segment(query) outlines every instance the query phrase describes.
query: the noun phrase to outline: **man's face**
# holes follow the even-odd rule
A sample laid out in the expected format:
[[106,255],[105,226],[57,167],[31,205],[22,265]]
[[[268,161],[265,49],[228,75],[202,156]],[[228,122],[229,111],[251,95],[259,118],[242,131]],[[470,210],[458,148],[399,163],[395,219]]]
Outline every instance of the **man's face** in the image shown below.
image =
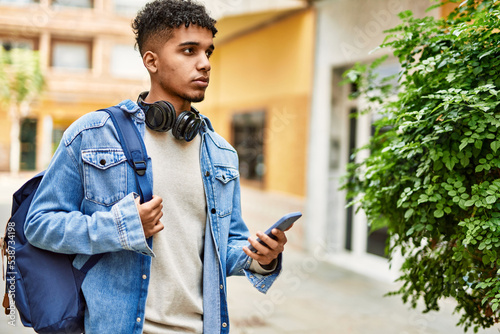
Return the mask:
[[208,86],[211,66],[210,65],[209,59],[214,49],[212,32],[208,29],[192,24],[188,27],[182,26],[173,30],[171,38],[161,47],[159,47],[156,53],[156,72],[152,76],[152,87],[158,88],[157,93],[161,94],[162,99],[169,101],[172,103],[199,102],[203,100],[205,95],[205,91]]

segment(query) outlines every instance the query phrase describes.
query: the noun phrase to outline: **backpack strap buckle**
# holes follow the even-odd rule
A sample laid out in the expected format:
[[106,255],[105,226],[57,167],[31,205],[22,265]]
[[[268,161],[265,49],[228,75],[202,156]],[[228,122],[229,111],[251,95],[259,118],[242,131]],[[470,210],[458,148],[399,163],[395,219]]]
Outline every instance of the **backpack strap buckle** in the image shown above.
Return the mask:
[[145,161],[133,161],[134,169],[139,176],[143,176],[145,174],[147,166]]

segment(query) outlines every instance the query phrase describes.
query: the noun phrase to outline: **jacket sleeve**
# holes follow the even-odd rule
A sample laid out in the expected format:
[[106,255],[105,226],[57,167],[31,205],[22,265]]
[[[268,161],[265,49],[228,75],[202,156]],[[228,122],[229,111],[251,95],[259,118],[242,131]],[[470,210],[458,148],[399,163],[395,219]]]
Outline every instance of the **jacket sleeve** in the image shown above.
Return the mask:
[[234,188],[233,206],[227,251],[227,265],[226,267],[228,275],[240,275],[244,274],[254,287],[265,294],[282,271],[282,254],[279,254],[276,268],[271,272],[264,274],[260,274],[250,270],[252,259],[243,252],[242,247],[248,245],[248,240],[249,233],[248,228],[244,222],[241,215],[240,188],[239,177]]
[[108,209],[110,211],[97,211],[90,215],[83,214],[81,210],[84,197],[82,171],[79,167],[78,161],[72,150],[61,142],[46,172],[31,204],[25,224],[25,234],[29,242],[34,246],[59,253],[88,255],[125,250],[129,250],[152,256],[154,256],[146,241],[134,199],[138,195],[130,193]]

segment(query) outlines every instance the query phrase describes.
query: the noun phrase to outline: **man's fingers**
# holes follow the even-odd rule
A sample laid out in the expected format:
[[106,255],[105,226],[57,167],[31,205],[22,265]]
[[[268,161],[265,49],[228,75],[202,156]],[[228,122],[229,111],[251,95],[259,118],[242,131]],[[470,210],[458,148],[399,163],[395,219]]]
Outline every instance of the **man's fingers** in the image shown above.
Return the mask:
[[164,229],[164,225],[159,221],[158,222],[154,227],[153,230],[153,234],[155,234],[163,230]]
[[257,232],[257,235],[261,241],[263,241],[267,246],[266,248],[270,249],[274,249],[277,247],[278,243],[277,241],[265,234],[261,232]]
[[158,221],[162,218],[163,214],[163,211],[160,210],[157,215],[156,217],[156,221]]
[[143,225],[145,237],[148,238],[163,230],[164,229],[164,225],[160,222],[162,221],[157,221],[153,226],[153,224],[146,226],[147,225]]
[[258,241],[256,239],[249,237],[251,238],[248,238],[249,243],[251,244],[258,253],[262,253],[263,252],[267,249],[269,249],[264,245],[263,245]]
[[145,235],[147,238],[159,232],[164,229],[164,225],[160,221],[163,215],[163,205],[162,203],[163,201],[161,197],[153,195],[152,199],[148,202],[140,204],[140,199],[136,197],[135,201],[137,205],[139,214]]
[[163,203],[163,199],[161,197],[154,195],[153,195],[152,199],[148,202],[143,203],[146,207],[147,208],[151,210],[154,210],[159,208],[161,211],[161,209],[163,206],[162,201]]
[[286,234],[282,231],[278,229],[274,229],[271,231],[272,235],[273,236],[269,236],[259,231],[257,234],[258,237],[269,246],[269,248],[273,249],[277,248],[280,244],[282,245],[286,244],[287,241]]
[[279,242],[283,242],[281,243],[286,244],[287,240],[287,238],[285,232],[278,229],[274,229],[273,228],[272,233],[277,239],[275,239]]
[[243,251],[249,256],[253,259],[258,261],[262,265],[267,265],[276,259],[278,255],[284,251],[284,246],[287,242],[286,234],[282,231],[278,229],[273,229],[271,232],[273,236],[269,236],[261,232],[262,231],[257,232],[257,236],[265,245],[261,244],[258,240],[250,237],[248,239],[249,243],[254,247],[257,253],[251,252],[248,247],[243,247]]

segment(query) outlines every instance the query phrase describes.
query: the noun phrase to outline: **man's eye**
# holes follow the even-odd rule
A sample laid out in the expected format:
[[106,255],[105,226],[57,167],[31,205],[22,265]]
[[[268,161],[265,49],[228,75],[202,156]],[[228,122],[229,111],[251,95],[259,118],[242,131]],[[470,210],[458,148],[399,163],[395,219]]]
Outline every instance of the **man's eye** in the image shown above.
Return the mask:
[[213,53],[214,52],[210,50],[206,52],[207,59],[208,57],[209,59],[212,55]]
[[187,54],[191,54],[194,53],[194,49],[192,48],[186,48],[188,49],[184,49],[183,52]]

